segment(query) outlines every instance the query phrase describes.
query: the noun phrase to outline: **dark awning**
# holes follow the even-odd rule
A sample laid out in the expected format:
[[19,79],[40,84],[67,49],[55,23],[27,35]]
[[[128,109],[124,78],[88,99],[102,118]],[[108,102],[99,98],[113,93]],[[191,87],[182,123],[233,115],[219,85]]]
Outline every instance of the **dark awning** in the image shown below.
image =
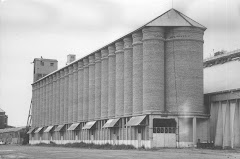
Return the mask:
[[31,128],[27,133],[28,134],[30,134],[34,132],[35,128]]
[[42,131],[43,127],[39,127],[34,133],[38,133]]
[[146,116],[146,115],[142,116],[139,116],[133,117],[127,122],[126,126],[136,126],[140,125],[140,124],[144,119]]
[[43,132],[50,132],[52,130],[54,126],[48,126],[46,130]]
[[114,127],[119,120],[121,118],[116,118],[118,119],[110,119],[106,122],[102,128],[107,128]]
[[90,121],[89,123],[88,121],[82,129],[91,129],[92,127],[96,122],[97,121]]
[[58,127],[53,131],[58,132],[62,131],[63,127],[64,129],[65,124],[63,125],[58,125]]
[[71,130],[72,131],[76,129],[78,127],[80,123],[74,123],[66,130]]

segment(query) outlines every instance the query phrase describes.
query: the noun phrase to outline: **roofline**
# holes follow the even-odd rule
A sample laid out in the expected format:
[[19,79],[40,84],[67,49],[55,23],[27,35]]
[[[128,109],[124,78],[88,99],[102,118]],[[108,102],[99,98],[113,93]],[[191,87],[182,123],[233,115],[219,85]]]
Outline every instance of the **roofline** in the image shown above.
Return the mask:
[[[179,13],[180,13],[180,12],[172,8],[168,10],[162,14],[152,20],[148,22],[144,25],[123,36],[104,46],[99,49],[98,49],[87,55],[74,61],[63,67],[59,69],[54,71],[47,75],[43,77],[31,84],[32,85],[48,77],[49,76],[50,76],[55,73],[62,70],[67,67],[76,63],[77,63],[82,60],[100,51],[108,46],[110,46],[115,43],[121,39],[125,38],[126,37],[127,37],[135,32],[139,31],[139,30],[144,28],[144,27],[158,18],[162,16],[171,10],[173,10]],[[204,32],[207,28],[205,27],[203,28],[199,27],[195,27],[197,28],[204,29]],[[173,27],[177,27],[179,26],[175,26]],[[187,21],[185,18],[184,19]],[[180,25],[179,27],[181,27]]]
[[211,57],[207,58],[203,60],[203,63],[212,62],[219,59],[226,58],[228,57],[239,53],[240,55],[240,49],[236,49],[236,50],[231,51],[223,54]]
[[212,92],[206,93],[203,94],[205,95],[211,95],[224,93],[228,93],[233,92],[240,91],[240,88],[235,88],[237,89],[231,89],[219,91]]

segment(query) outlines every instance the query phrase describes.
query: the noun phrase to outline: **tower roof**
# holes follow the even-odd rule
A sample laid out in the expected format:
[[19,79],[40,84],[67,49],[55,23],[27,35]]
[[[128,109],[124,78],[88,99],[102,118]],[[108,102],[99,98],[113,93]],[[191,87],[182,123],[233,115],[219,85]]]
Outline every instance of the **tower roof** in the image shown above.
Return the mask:
[[178,11],[174,9],[171,9],[154,19],[145,25],[146,26],[191,26],[200,28],[204,30],[208,29],[204,26],[195,21]]
[[5,111],[0,108],[0,112],[5,112]]

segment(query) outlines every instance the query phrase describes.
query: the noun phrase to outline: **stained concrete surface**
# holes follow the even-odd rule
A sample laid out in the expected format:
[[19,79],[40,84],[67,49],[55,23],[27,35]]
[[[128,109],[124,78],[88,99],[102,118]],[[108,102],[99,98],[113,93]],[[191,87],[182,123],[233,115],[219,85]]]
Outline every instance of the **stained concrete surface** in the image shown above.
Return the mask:
[[161,149],[152,151],[138,150],[109,150],[87,149],[74,148],[52,147],[28,146],[1,145],[0,146],[0,159],[30,159],[34,158],[39,159],[78,159],[76,158],[85,159],[112,159],[110,158],[119,159],[166,159],[197,159],[240,159],[240,149],[232,150],[219,150],[193,149],[195,148],[187,149]]

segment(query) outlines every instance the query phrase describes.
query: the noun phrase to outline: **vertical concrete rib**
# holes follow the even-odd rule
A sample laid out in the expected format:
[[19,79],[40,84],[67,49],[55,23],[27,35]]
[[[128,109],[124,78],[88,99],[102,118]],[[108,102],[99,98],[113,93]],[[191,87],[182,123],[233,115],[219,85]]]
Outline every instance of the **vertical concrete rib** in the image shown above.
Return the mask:
[[123,42],[121,41],[119,41],[115,43],[116,49],[116,82],[116,104],[115,102],[116,110],[116,117],[120,117],[123,116],[124,112],[124,65]]
[[42,120],[43,112],[42,114],[43,110],[42,112],[43,108],[42,110],[43,106],[43,100],[42,96],[43,98],[42,94],[43,90],[42,84],[43,86],[43,81],[38,82],[41,83],[39,85],[40,89],[39,98],[39,109],[38,107],[39,111],[39,126],[42,126]]
[[133,105],[133,87],[132,83],[133,79],[133,54],[132,43],[132,39],[131,37],[127,37],[123,39],[124,43],[124,115],[132,115]]
[[69,81],[68,70],[69,72],[68,68],[64,68],[64,76],[65,74],[64,79],[64,123],[67,124],[68,122],[68,105],[69,103],[68,104],[69,96],[69,85],[68,87],[69,83]]
[[143,51],[142,36],[142,32],[137,32],[132,35],[133,39],[133,78],[133,115],[142,114],[143,108]]
[[37,82],[37,107],[36,111],[37,125],[35,126],[39,127],[40,125],[40,82]]
[[78,69],[77,71],[78,66],[77,63],[74,63],[73,66],[73,122],[77,122],[78,120]]
[[46,112],[47,108],[46,106],[47,104],[47,100],[46,99],[47,95],[46,97],[47,92],[47,88],[46,90],[47,84],[47,78],[45,78],[43,82],[44,83],[43,86],[43,126],[46,126],[46,116],[47,110]]
[[115,117],[115,87],[116,79],[116,67],[115,50],[115,46],[113,45],[109,46],[108,47],[108,53],[109,51],[108,60],[108,118],[112,118]]
[[56,84],[56,107],[55,107],[56,109],[55,114],[56,112],[55,118],[56,116],[55,120],[55,124],[53,125],[60,124],[60,117],[61,111],[60,113],[61,102],[60,104],[61,100],[60,95],[61,94],[60,89],[61,85],[60,72],[59,70],[56,74],[56,81],[57,79]]
[[89,105],[89,65],[88,67],[89,62],[87,58],[85,58],[84,60],[83,58],[84,66],[84,80],[83,84],[84,88],[83,99],[83,119],[84,121],[88,121],[88,117]]
[[83,61],[79,61],[78,64],[78,119],[79,123],[81,121],[83,121],[83,99],[84,85],[83,87],[84,81],[84,72],[83,65]]
[[53,89],[53,76],[51,76],[53,75],[49,76],[49,105],[48,120],[49,120],[48,125],[52,125],[52,118],[53,114],[52,116],[53,108],[53,91],[52,93]]
[[103,49],[102,51],[101,49],[101,117],[102,119],[107,118],[108,114],[108,51],[107,49]]
[[47,77],[46,80],[46,108],[45,121],[45,125],[46,127],[49,123],[49,117],[48,119],[49,115],[48,117],[49,111],[49,101],[50,95],[49,97],[50,91],[49,93],[50,81],[50,77]]
[[36,84],[33,84],[32,87],[32,101],[31,102],[32,106],[32,110],[31,108],[32,112],[32,127],[35,127],[36,125],[35,120],[36,122],[36,115],[35,111],[36,107]]
[[89,105],[88,120],[93,120],[95,117],[95,60],[94,55],[90,55],[92,56],[89,56]]
[[95,53],[95,120],[96,120],[100,119],[101,115],[101,54],[99,53]]
[[60,124],[63,124],[64,122],[64,96],[65,92],[64,94],[65,90],[64,83],[65,83],[64,74],[64,70],[61,70],[60,73]]
[[71,64],[69,67],[68,65],[69,72],[68,79],[69,77],[68,86],[68,123],[72,123],[73,121],[73,67]]
[[52,99],[52,117],[51,115],[52,120],[52,124],[50,125],[55,125],[56,123],[56,104],[57,98],[56,94],[57,92],[56,88],[57,84],[56,80],[57,76],[56,78],[56,74],[57,73],[53,74],[53,79],[52,94],[53,98]]
[[164,29],[161,27],[147,27],[142,30],[143,32],[143,113],[147,113],[164,111]]

